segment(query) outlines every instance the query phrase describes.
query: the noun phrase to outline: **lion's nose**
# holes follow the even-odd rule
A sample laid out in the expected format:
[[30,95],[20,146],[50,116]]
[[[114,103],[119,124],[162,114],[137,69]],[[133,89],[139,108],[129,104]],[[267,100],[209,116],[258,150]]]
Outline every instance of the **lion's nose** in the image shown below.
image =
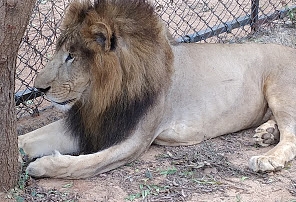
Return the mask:
[[37,88],[37,90],[45,94],[50,90],[51,86],[50,86],[46,88]]

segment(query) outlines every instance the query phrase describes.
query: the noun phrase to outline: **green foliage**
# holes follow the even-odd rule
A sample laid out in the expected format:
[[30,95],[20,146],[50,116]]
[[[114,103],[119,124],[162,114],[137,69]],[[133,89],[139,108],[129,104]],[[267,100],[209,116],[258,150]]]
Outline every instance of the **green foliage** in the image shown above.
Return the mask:
[[[26,171],[25,170],[25,166],[23,161],[21,164],[21,169],[17,186],[19,187],[15,187],[21,190],[24,190],[25,187],[27,182],[30,178],[30,177]],[[19,152],[22,158],[24,158],[26,155],[23,149],[21,148],[20,147]]]
[[250,177],[242,176],[241,179],[242,182],[248,179]]
[[296,8],[292,8],[292,9],[287,8],[288,10],[287,15],[288,17],[291,21],[294,26],[296,22]]
[[165,175],[171,175],[176,173],[177,171],[178,170],[174,167],[170,168],[167,168],[169,169],[163,170],[161,171],[160,174]]
[[145,199],[147,196],[152,195],[156,196],[159,195],[160,192],[164,192],[168,190],[169,188],[168,186],[164,186],[152,184],[148,184],[144,183],[146,184],[141,184],[139,185],[139,189],[140,189],[138,193],[134,193],[129,195],[125,198],[125,200],[132,201],[140,198]]
[[25,187],[28,179],[30,178],[27,172],[24,172],[20,174],[18,182],[18,187],[19,189],[24,190]]
[[73,187],[73,182],[70,182],[70,183],[63,185],[62,188],[69,188]]

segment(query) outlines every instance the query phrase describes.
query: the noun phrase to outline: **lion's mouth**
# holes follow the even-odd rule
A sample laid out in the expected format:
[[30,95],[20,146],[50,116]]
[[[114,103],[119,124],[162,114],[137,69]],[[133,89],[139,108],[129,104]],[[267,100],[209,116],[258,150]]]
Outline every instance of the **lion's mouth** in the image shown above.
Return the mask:
[[53,102],[59,105],[66,105],[70,103],[73,103],[76,99],[75,98],[73,99],[68,100],[61,102],[57,102],[52,100],[52,102]]

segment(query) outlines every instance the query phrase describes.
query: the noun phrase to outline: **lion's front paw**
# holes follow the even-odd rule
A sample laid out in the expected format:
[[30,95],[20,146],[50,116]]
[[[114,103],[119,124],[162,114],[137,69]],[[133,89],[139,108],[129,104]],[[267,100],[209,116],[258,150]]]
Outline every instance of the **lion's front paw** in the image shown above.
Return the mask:
[[251,169],[256,172],[261,171],[263,172],[268,171],[274,171],[281,170],[285,165],[285,161],[282,160],[277,157],[273,156],[266,156],[263,155],[259,156],[254,156],[250,158],[249,165],[250,169]]
[[256,132],[254,136],[253,137],[255,141],[255,143],[261,146],[265,146],[264,147],[274,144],[275,144],[279,142],[280,136],[278,128],[276,122],[272,120],[270,120],[256,128],[255,132]]
[[35,177],[61,177],[65,175],[69,168],[71,163],[70,156],[62,155],[56,151],[53,155],[40,158],[33,162],[31,162],[28,166],[26,170],[29,175]]
[[[29,164],[26,170],[27,174],[33,177],[47,177],[45,176],[46,172],[46,169],[40,161],[42,158],[41,159],[37,159],[37,160]],[[44,156],[43,158],[45,158]]]

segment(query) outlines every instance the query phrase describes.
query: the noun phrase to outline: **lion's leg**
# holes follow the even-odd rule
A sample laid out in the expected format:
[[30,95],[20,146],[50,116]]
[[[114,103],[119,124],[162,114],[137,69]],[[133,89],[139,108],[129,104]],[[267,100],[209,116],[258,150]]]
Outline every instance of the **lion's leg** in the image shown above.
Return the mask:
[[[275,93],[277,89],[274,89],[273,94],[271,92],[269,97],[267,93],[268,102],[277,123],[280,134],[280,142],[272,149],[266,153],[262,155],[258,156],[253,156],[250,160],[249,165],[252,170],[257,171],[272,171],[282,169],[288,161],[292,160],[296,155],[296,138],[295,134],[296,122],[295,120],[296,116],[296,105],[295,100],[289,96],[279,92]],[[286,91],[281,88],[279,89],[283,92],[293,92],[293,90]]]
[[74,179],[85,178],[97,175],[97,174],[109,171],[134,160],[139,157],[142,153],[148,149],[159,132],[163,130],[159,124],[162,122],[165,103],[165,96],[159,96],[159,100],[155,104],[143,118],[143,119],[139,121],[137,125],[129,137],[114,145],[101,151],[91,154],[81,155],[77,156],[63,155],[57,152],[50,156],[45,156],[36,160],[28,165],[27,170],[29,175],[37,177],[46,177],[63,178]]
[[18,144],[19,148],[22,148],[29,158],[39,157],[52,154],[55,151],[65,154],[73,153],[78,152],[78,145],[76,141],[70,136],[66,132],[63,125],[63,120],[59,120],[29,133],[22,135],[18,137]]
[[287,162],[291,160],[295,157],[296,153],[296,139],[294,133],[295,132],[291,130],[291,127],[287,128],[279,128],[281,135],[281,139],[279,143],[272,149],[263,155],[257,156],[253,156],[250,160],[249,165],[252,170],[257,171],[270,171],[279,170],[283,168]]
[[134,160],[147,150],[155,138],[155,137],[162,129],[157,127],[162,119],[162,113],[164,102],[164,97],[161,98],[159,107],[155,106],[149,113],[147,113],[144,119],[140,121],[137,127],[129,137],[115,145],[98,152],[91,154],[75,156],[63,155],[57,152],[55,154],[48,156],[44,156],[29,164],[27,171],[29,175],[37,177],[46,177],[63,178],[76,179],[89,177],[97,175],[97,174],[109,171]]
[[279,141],[280,136],[277,124],[273,116],[269,120],[261,125],[255,129],[255,134],[253,137],[255,141],[255,143],[261,146],[265,147],[273,144],[277,144]]
[[29,175],[37,177],[49,177],[60,178],[77,179],[90,177],[116,168],[129,162],[135,159],[145,151],[150,145],[152,141],[145,141],[150,138],[144,139],[139,136],[140,135],[135,135],[114,146],[111,147],[96,153],[84,155],[75,156],[67,155],[62,155],[58,153],[40,158],[33,162],[27,167],[27,171]]

